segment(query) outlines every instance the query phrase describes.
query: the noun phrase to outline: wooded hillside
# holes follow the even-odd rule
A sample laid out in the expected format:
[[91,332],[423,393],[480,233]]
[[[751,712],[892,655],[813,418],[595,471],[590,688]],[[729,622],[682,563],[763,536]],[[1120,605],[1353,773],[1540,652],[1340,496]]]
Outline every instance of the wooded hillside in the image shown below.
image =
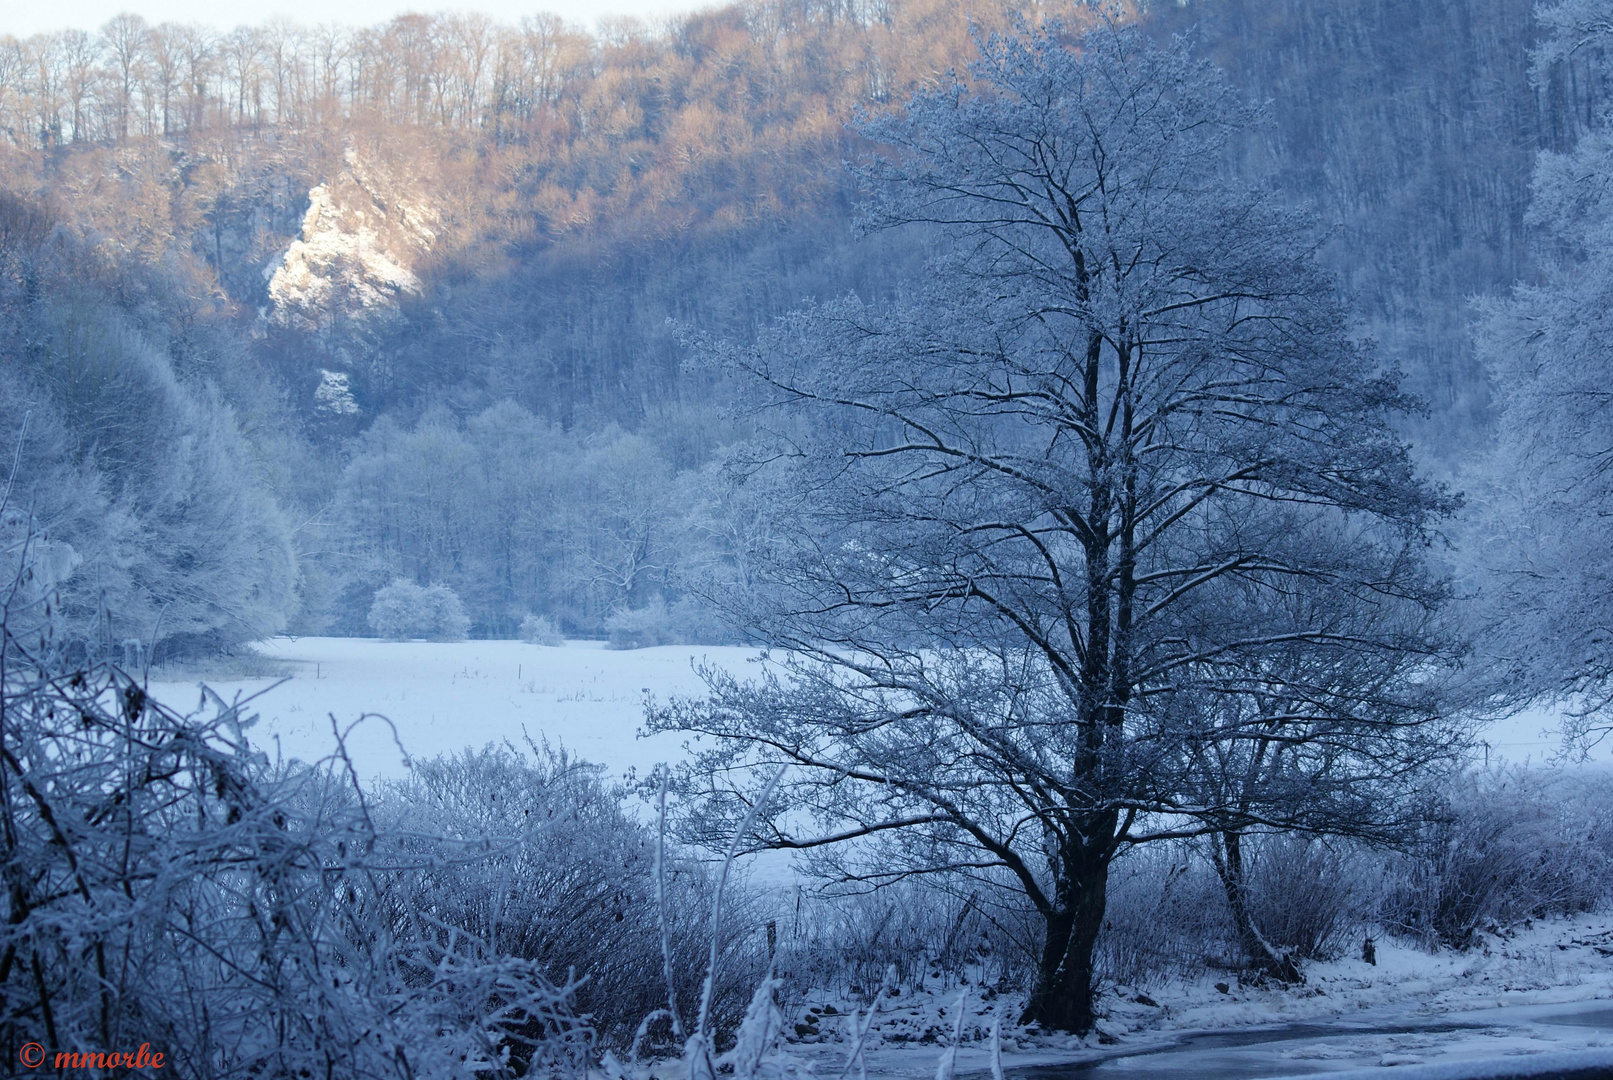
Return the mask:
[[[372,28],[305,28],[281,22],[220,32],[119,16],[100,31],[0,39],[0,179],[19,227],[8,228],[5,372],[70,429],[78,404],[60,388],[62,312],[133,344],[104,362],[136,352],[244,447],[237,478],[282,516],[299,565],[296,594],[276,602],[295,628],[363,631],[369,595],[393,577],[447,582],[467,596],[475,633],[510,633],[526,611],[550,613],[572,632],[601,632],[608,617],[677,600],[681,573],[725,558],[733,525],[712,525],[712,452],[744,434],[723,415],[724,387],[685,365],[687,332],[743,338],[807,298],[891,296],[922,271],[927,237],[917,228],[858,240],[850,223],[857,192],[842,162],[871,151],[847,129],[859,110],[892,110],[974,56],[972,36],[1012,25],[1015,4],[760,0],[647,26],[618,20],[592,34],[543,15],[506,27],[480,17],[409,15]],[[1270,113],[1264,137],[1239,149],[1248,176],[1268,178],[1328,226],[1327,261],[1355,300],[1359,326],[1434,410],[1415,433],[1426,458],[1456,464],[1483,438],[1490,399],[1469,338],[1469,301],[1530,274],[1523,221],[1535,151],[1567,143],[1594,118],[1607,91],[1588,62],[1561,64],[1546,91],[1526,77],[1536,32],[1529,0],[1196,0],[1134,12],[1159,34],[1185,33]],[[516,471],[547,493],[527,523],[498,522],[495,478]],[[126,464],[85,442],[75,459],[106,492],[125,491]],[[521,434],[505,458],[476,441],[488,424]],[[1040,4],[1023,18],[1087,17],[1082,7]],[[423,448],[434,439],[477,443],[458,457]],[[410,460],[448,471],[433,486],[411,472]]]

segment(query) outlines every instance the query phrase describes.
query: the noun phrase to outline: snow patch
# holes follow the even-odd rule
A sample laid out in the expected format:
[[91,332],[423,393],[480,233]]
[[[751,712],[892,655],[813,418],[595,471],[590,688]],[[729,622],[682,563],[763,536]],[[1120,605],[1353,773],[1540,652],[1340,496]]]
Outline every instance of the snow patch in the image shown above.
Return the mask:
[[[708,659],[743,675],[756,650],[736,647],[669,646],[628,651],[605,650],[596,642],[572,642],[557,649],[516,641],[392,642],[366,638],[277,638],[256,648],[270,660],[285,664],[294,677],[255,700],[249,710],[262,718],[250,733],[255,744],[288,757],[315,762],[335,752],[333,725],[347,732],[347,750],[363,779],[407,776],[407,759],[454,753],[507,739],[520,747],[526,735],[549,742],[619,774],[632,770],[645,775],[659,762],[685,760],[684,739],[671,733],[640,739],[646,693],[661,698],[704,691],[693,664]],[[198,701],[195,682],[154,682],[149,689],[156,698],[182,711]],[[274,679],[207,682],[227,700],[263,691]]]
[[336,415],[351,415],[360,412],[359,408],[352,394],[348,374],[321,369],[321,381],[315,392],[316,410]]

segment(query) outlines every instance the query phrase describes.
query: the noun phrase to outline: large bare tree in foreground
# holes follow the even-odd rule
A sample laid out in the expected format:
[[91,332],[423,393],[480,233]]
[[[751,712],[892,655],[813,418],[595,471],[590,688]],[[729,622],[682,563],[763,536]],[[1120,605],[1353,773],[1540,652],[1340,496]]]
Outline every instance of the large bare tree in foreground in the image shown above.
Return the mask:
[[[926,227],[945,239],[929,280],[903,302],[875,309],[850,299],[799,311],[752,348],[717,349],[752,381],[779,433],[745,483],[767,487],[765,520],[731,601],[756,632],[791,658],[755,683],[709,673],[710,696],[655,711],[651,725],[716,736],[685,778],[708,796],[690,825],[718,837],[743,816],[768,768],[793,766],[756,843],[818,852],[845,877],[871,884],[942,870],[1010,884],[1041,914],[1046,936],[1025,1019],[1080,1033],[1092,1027],[1092,964],[1111,861],[1130,845],[1158,839],[1271,827],[1392,829],[1411,777],[1454,745],[1438,697],[1452,653],[1433,620],[1442,592],[1421,565],[1428,527],[1448,501],[1416,478],[1388,419],[1407,403],[1349,336],[1333,287],[1315,264],[1307,222],[1263,190],[1237,184],[1222,167],[1230,141],[1256,118],[1214,68],[1126,29],[1102,25],[1073,40],[1058,27],[985,42],[972,81],[915,96],[903,113],[865,126],[883,150],[869,167],[868,228]],[[1243,767],[1246,783],[1206,776],[1216,758]]]

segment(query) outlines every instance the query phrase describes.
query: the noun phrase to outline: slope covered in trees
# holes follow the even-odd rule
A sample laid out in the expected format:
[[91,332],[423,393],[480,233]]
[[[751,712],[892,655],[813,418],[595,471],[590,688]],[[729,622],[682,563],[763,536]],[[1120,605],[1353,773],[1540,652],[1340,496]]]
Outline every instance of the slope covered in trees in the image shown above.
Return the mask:
[[1471,297],[1498,293],[1532,271],[1524,219],[1536,151],[1567,146],[1594,119],[1608,90],[1604,74],[1588,54],[1575,56],[1537,86],[1529,78],[1529,53],[1541,37],[1534,4],[1520,0],[1437,0],[1413,5],[1387,0],[1194,0],[1185,5],[1160,5],[1155,22],[1174,31],[1195,26],[1207,54],[1254,97],[1268,102],[1273,124],[1268,138],[1250,149],[1251,158],[1269,164],[1283,188],[1310,202],[1335,229],[1329,260],[1370,332],[1433,409],[1433,421],[1419,431],[1425,449],[1450,462],[1471,451],[1491,417],[1490,395],[1469,332]]
[[[841,163],[868,150],[846,127],[860,108],[883,112],[969,62],[972,33],[1010,26],[1014,4],[990,0],[964,7],[927,0],[852,3],[757,0],[647,26],[618,20],[591,34],[542,15],[508,27],[475,17],[409,15],[372,28],[303,28],[280,21],[221,33],[121,16],[99,31],[0,39],[0,185],[117,273],[100,302],[162,357],[184,394],[225,405],[250,463],[241,475],[283,508],[300,566],[293,626],[362,630],[368,595],[394,577],[447,581],[467,597],[476,633],[509,633],[528,609],[554,614],[572,631],[599,631],[611,614],[677,598],[677,561],[632,538],[722,533],[690,508],[710,486],[697,478],[719,444],[744,435],[718,414],[729,389],[686,364],[679,326],[744,339],[805,299],[893,297],[920,273],[926,237],[915,229],[857,239],[849,222],[857,190]],[[1245,94],[1267,102],[1271,125],[1237,150],[1243,169],[1265,175],[1335,228],[1324,252],[1369,332],[1435,411],[1415,427],[1424,453],[1459,460],[1472,422],[1488,418],[1488,395],[1467,334],[1468,300],[1529,273],[1523,214],[1533,151],[1568,141],[1594,117],[1604,89],[1593,64],[1572,62],[1542,91],[1525,76],[1535,30],[1528,0],[1440,0],[1433,4],[1196,0],[1132,12],[1158,35],[1187,31]],[[422,492],[409,447],[432,432],[464,441],[486,416],[531,418],[569,461],[601,461],[634,438],[631,503],[662,509],[613,535],[614,564],[554,521],[622,521],[596,509],[620,497],[585,464],[563,470],[535,449],[489,463],[486,450],[431,462],[461,505],[449,511]],[[483,477],[524,473],[513,485],[547,491],[527,526],[501,522]],[[453,536],[428,523],[446,512],[459,523]],[[1042,4],[1023,13],[1033,21],[1068,10]]]

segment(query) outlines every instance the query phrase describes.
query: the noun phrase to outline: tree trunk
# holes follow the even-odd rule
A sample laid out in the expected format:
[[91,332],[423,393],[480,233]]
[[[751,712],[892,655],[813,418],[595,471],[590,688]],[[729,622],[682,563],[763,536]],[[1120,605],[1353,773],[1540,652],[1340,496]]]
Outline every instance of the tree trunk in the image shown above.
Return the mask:
[[1213,842],[1214,864],[1224,888],[1240,945],[1254,968],[1262,975],[1287,984],[1303,984],[1306,980],[1292,955],[1271,945],[1256,927],[1248,909],[1245,872],[1241,846],[1241,833],[1226,832],[1218,835]]
[[[1107,877],[1111,853],[1107,844],[1100,848],[1070,842],[1064,852],[1062,880],[1056,894],[1057,909],[1046,917],[1046,935],[1033,990],[1021,1018],[1021,1023],[1039,1023],[1043,1028],[1085,1035],[1093,1028],[1093,954],[1105,913]],[[1106,840],[1112,835],[1112,822],[1110,832],[1095,831]]]

